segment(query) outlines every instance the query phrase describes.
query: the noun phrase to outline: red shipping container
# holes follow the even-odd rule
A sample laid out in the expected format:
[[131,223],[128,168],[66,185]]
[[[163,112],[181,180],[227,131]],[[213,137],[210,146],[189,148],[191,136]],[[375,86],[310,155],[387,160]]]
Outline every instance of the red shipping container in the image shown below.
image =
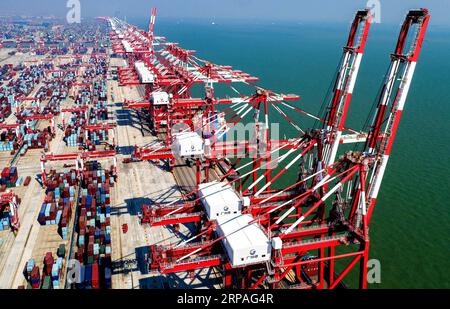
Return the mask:
[[39,279],[40,277],[39,267],[35,266],[34,267],[32,271],[30,276],[31,278],[32,279]]
[[97,263],[94,263],[92,266],[92,289],[98,289],[100,288],[99,275],[99,268]]
[[64,206],[63,213],[63,217],[68,218],[70,213],[69,214],[70,210],[70,207]]
[[1,174],[1,177],[4,178],[9,178],[10,170],[10,169],[11,168],[7,167],[5,168],[4,168]]
[[63,227],[67,227],[70,220],[70,219],[67,214],[68,213],[64,214],[64,210],[63,213],[61,220],[60,226]]
[[63,197],[65,198],[69,198],[70,196],[69,189],[68,187],[64,187],[63,192]]
[[18,178],[18,176],[14,176],[10,177],[10,183],[16,183]]
[[51,274],[52,267],[54,263],[54,259],[51,252],[47,252],[45,257],[44,260],[46,274],[49,275]]
[[84,263],[84,250],[83,246],[79,246],[81,247],[78,247],[77,256],[77,258],[80,263]]
[[82,230],[85,230],[86,226],[84,218],[80,218],[79,220],[79,224],[78,224],[80,232],[80,234]]
[[56,218],[57,208],[56,203],[52,203],[51,205],[50,212],[50,216],[52,220]]

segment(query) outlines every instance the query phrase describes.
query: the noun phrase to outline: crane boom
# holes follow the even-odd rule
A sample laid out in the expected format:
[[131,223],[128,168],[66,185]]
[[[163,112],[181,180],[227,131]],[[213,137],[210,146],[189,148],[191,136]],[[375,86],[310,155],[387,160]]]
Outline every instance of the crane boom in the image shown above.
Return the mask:
[[372,20],[370,10],[366,9],[357,12],[352,25],[347,43],[344,48],[344,52],[342,57],[339,71],[336,78],[334,89],[334,93],[324,126],[329,134],[328,140],[328,144],[325,148],[323,161],[326,167],[334,163],[344,127],[348,109],[352,98],[353,91],[357,78],[366,43]]
[[[419,10],[413,10],[408,13],[401,29],[397,44],[395,51],[391,56],[391,61],[390,68],[385,81],[382,92],[379,98],[378,104],[372,127],[369,133],[365,151],[370,155],[376,156],[378,160],[369,183],[368,197],[369,201],[369,219],[375,205],[378,194],[388,161],[409,90],[430,17],[428,9],[421,9]],[[412,36],[410,45],[408,51],[406,44],[408,36]],[[417,28],[414,33],[412,31],[413,27]]]

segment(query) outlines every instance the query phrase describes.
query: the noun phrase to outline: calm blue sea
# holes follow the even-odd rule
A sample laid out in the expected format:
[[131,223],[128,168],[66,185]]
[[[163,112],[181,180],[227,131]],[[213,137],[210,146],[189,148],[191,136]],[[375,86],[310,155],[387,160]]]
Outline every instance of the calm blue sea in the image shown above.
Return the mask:
[[[426,38],[385,177],[371,224],[371,257],[381,261],[381,284],[371,284],[370,288],[450,288],[450,120],[450,29],[431,26]],[[184,48],[197,50],[199,56],[220,64],[227,64],[261,78],[259,85],[278,92],[298,94],[302,96],[299,107],[317,114],[333,78],[351,24],[321,24],[279,23],[248,21],[217,21],[214,25],[209,21],[191,21],[158,19],[156,27],[157,34],[166,36],[170,41],[179,42]],[[375,100],[390,61],[389,54],[394,49],[400,25],[377,24],[372,27],[350,111],[347,126],[358,129],[362,127]],[[128,19],[130,23],[145,27],[148,21]],[[287,123],[283,130],[287,135],[295,133]],[[302,122],[304,118],[298,117],[298,123]]]

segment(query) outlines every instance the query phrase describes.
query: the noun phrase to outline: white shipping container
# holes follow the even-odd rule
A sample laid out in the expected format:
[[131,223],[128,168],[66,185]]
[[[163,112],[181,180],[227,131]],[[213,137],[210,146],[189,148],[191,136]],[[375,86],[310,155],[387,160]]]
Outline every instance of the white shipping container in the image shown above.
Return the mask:
[[210,183],[200,184],[199,187],[199,195],[202,199],[202,203],[208,216],[209,220],[214,220],[222,216],[236,215],[241,213],[242,207],[243,202],[239,196],[229,184],[224,187],[224,183],[215,181]]
[[172,150],[175,156],[179,158],[191,157],[195,157],[202,156],[204,153],[203,140],[197,133],[193,132],[185,132],[183,133],[178,133],[174,134],[174,141],[172,145]]
[[250,215],[244,215],[219,217],[217,220],[218,225],[217,232],[221,236],[225,236],[222,240],[222,242],[232,267],[240,267],[252,264],[263,263],[270,260],[271,256],[271,243],[265,233],[256,222],[249,224],[254,218]]

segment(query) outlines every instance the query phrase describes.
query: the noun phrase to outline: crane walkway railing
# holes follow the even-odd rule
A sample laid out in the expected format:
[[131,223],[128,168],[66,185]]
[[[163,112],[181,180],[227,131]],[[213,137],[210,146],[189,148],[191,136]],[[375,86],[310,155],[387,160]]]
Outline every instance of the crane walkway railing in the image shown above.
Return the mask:
[[197,212],[193,213],[184,213],[173,215],[161,217],[158,217],[154,218],[152,223],[158,223],[166,221],[170,221],[182,219],[192,217],[197,217],[202,215],[204,213],[200,212]]
[[162,269],[165,270],[169,270],[179,266],[193,264],[201,264],[206,263],[210,261],[215,261],[218,259],[222,259],[222,255],[209,255],[211,256],[202,257],[198,257],[181,261],[174,263],[170,263],[163,265]]
[[316,243],[326,242],[331,241],[336,241],[334,240],[341,241],[345,241],[348,235],[349,234],[345,233],[343,234],[332,236],[326,236],[319,238],[315,238],[304,240],[300,242],[283,245],[283,248],[290,248],[298,246]]

